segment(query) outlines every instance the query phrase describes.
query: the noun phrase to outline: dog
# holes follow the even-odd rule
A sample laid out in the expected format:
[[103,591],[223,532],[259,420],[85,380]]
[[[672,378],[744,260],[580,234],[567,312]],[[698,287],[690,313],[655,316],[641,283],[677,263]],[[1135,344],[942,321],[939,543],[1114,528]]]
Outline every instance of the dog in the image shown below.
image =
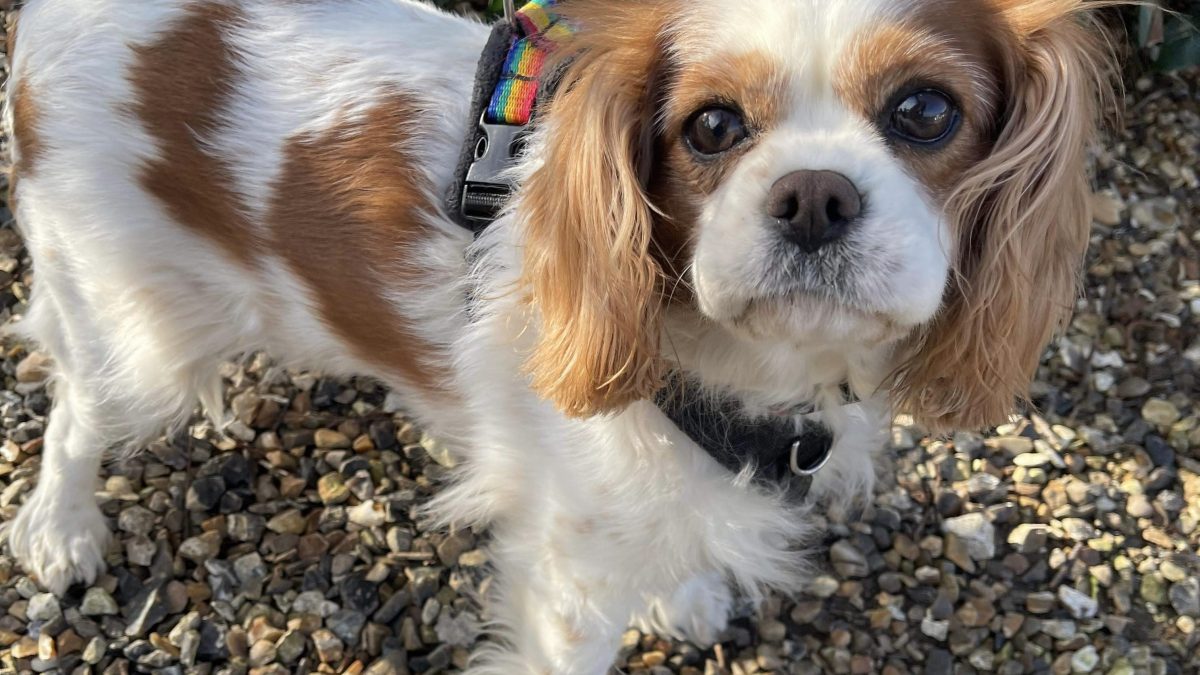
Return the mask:
[[1090,224],[1086,152],[1113,92],[1110,51],[1083,0],[791,0],[727,3],[710,0],[565,0],[554,9],[561,35],[549,45],[533,118],[498,178],[514,187],[476,237],[450,207],[464,149],[479,129],[473,88],[490,27],[405,0],[31,0],[19,16],[8,113],[14,136],[14,204],[37,276],[20,330],[54,357],[53,395],[38,481],[9,529],[9,541],[20,563],[55,594],[102,571],[109,532],[92,492],[104,451],[136,448],[188,419],[197,403],[220,418],[219,362],[252,349],[334,375],[373,375],[400,395],[417,419],[462,459],[451,483],[428,507],[439,523],[487,527],[494,535],[494,638],[473,657],[471,673],[605,673],[631,620],[671,636],[711,643],[726,623],[735,588],[748,594],[800,588],[818,508],[842,508],[871,494],[874,459],[896,410],[935,432],[1001,422],[1025,396],[1043,348],[1072,309]]

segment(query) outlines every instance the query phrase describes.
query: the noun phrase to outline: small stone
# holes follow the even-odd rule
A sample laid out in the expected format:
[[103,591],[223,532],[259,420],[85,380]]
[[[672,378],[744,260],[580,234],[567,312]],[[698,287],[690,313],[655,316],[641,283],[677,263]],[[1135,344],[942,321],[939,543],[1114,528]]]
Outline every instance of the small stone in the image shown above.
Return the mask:
[[1074,618],[1078,620],[1094,618],[1097,614],[1099,607],[1096,600],[1072,587],[1063,585],[1058,588],[1058,599]]
[[262,516],[255,514],[236,513],[228,515],[227,522],[227,532],[232,540],[238,542],[256,542],[261,538],[266,527],[266,522]]
[[995,528],[982,513],[969,513],[943,521],[942,528],[944,532],[955,535],[964,542],[967,552],[973,560],[982,561],[993,559],[995,555]]
[[817,598],[828,598],[833,596],[837,591],[840,584],[836,579],[827,575],[820,575],[813,578],[809,583],[806,590],[811,595]]
[[1116,392],[1118,397],[1126,399],[1133,398],[1138,398],[1149,393],[1151,389],[1151,384],[1145,379],[1138,377],[1131,377],[1121,381],[1117,388]]
[[1038,552],[1046,543],[1049,532],[1049,527],[1041,524],[1022,523],[1013,529],[1006,540],[1018,553],[1029,554]]
[[379,607],[380,603],[378,584],[370,582],[361,574],[353,574],[343,579],[339,584],[341,601],[343,606],[363,614],[371,614]]
[[352,646],[357,645],[361,631],[366,622],[367,618],[363,613],[349,609],[342,609],[327,618],[326,625],[342,642]]
[[118,526],[120,530],[136,535],[149,536],[154,530],[157,517],[153,512],[139,505],[134,505],[122,510],[118,518]]
[[475,545],[474,536],[468,531],[459,531],[448,535],[437,545],[436,552],[441,563],[448,566],[457,563],[461,555],[469,550]]
[[1157,573],[1151,573],[1143,576],[1140,589],[1140,594],[1142,599],[1155,605],[1165,605],[1168,600],[1168,591],[1164,579]]
[[1139,493],[1128,496],[1126,506],[1126,510],[1128,514],[1136,518],[1148,518],[1153,517],[1154,513],[1153,505],[1145,494]]
[[33,351],[26,356],[16,365],[15,375],[18,382],[24,384],[41,383],[49,377],[53,368],[53,361],[48,355],[41,352]]
[[387,522],[386,511],[383,504],[375,502],[374,500],[367,500],[359,504],[348,509],[346,513],[350,522],[363,527],[371,527],[382,526]]
[[1163,560],[1159,567],[1159,571],[1166,580],[1173,583],[1183,581],[1190,576],[1188,570],[1178,564],[1174,560],[1169,559]]
[[949,621],[942,621],[936,620],[931,617],[925,617],[921,623],[921,629],[922,633],[931,638],[938,641],[945,641],[948,635],[950,623]]
[[1092,194],[1091,201],[1093,217],[1096,222],[1109,227],[1114,227],[1120,225],[1122,221],[1121,217],[1125,207],[1119,196],[1109,191],[1100,191]]
[[119,613],[120,609],[116,602],[106,590],[100,587],[91,587],[86,591],[83,599],[80,605],[80,610],[84,615],[93,616],[115,615]]
[[1027,611],[1034,614],[1043,614],[1048,612],[1055,607],[1056,602],[1056,598],[1054,594],[1047,592],[1035,592],[1027,594],[1025,603]]
[[1142,417],[1148,422],[1164,429],[1168,428],[1180,419],[1181,414],[1174,404],[1164,399],[1156,398],[1151,398],[1143,405],[1142,412]]
[[251,647],[249,653],[249,664],[252,666],[263,666],[275,660],[277,655],[277,650],[275,645],[271,642],[267,640],[261,640],[254,643]]
[[1093,526],[1085,520],[1078,518],[1064,518],[1061,522],[1063,529],[1069,538],[1075,541],[1086,541],[1100,535],[1099,531]]
[[950,651],[943,649],[931,649],[926,657],[924,675],[952,675],[954,672],[954,658]]
[[342,642],[335,634],[328,630],[324,629],[318,629],[312,633],[312,640],[317,652],[318,658],[324,663],[334,665],[339,664],[343,658],[344,646]]
[[318,429],[314,434],[314,442],[317,448],[326,449],[347,449],[351,448],[351,440],[344,434],[335,430],[329,429]]
[[1100,660],[1097,650],[1091,645],[1087,645],[1074,653],[1071,657],[1071,665],[1072,673],[1078,673],[1082,674],[1091,673],[1095,670]]
[[1200,579],[1193,577],[1177,582],[1171,586],[1168,595],[1172,607],[1181,615],[1194,618],[1200,618]]
[[339,504],[343,503],[349,499],[350,492],[345,483],[344,479],[340,473],[330,473],[321,477],[318,482],[318,494],[323,504],[330,505]]
[[307,646],[307,642],[302,632],[294,630],[289,630],[280,638],[276,644],[276,651],[278,660],[285,665],[291,665],[298,661],[303,654]]
[[217,507],[226,491],[224,480],[219,476],[206,476],[195,480],[189,485],[185,499],[185,507],[191,511],[211,511]]
[[197,563],[202,563],[217,556],[220,552],[221,540],[220,532],[212,531],[186,539],[179,546],[178,551],[181,556]]
[[13,658],[20,659],[30,658],[36,656],[38,651],[38,642],[26,636],[21,638],[9,648],[9,653]]
[[26,610],[26,614],[29,621],[50,622],[62,617],[62,611],[56,597],[50,593],[40,593],[30,598]]
[[[435,625],[435,631],[439,641],[445,644],[458,647],[470,647],[476,640],[479,634],[479,626],[475,619],[465,612],[453,616],[449,613],[443,613]],[[772,633],[765,633],[760,625],[760,635],[764,641],[771,642]],[[773,641],[781,642],[782,638]]]
[[830,551],[830,556],[833,567],[842,577],[850,579],[863,578],[869,574],[870,570],[866,557],[848,540],[843,539],[832,545]]
[[106,653],[108,645],[103,637],[97,636],[89,641],[82,652],[81,657],[84,662],[93,665],[99,663]]
[[144,590],[128,603],[126,610],[126,618],[128,622],[124,634],[129,637],[141,637],[147,634],[152,627],[156,625],[166,617],[168,612],[165,595],[162,591],[162,586],[149,588]]
[[952,533],[948,533],[944,539],[944,557],[952,562],[961,569],[969,573],[975,572],[976,566],[965,541]]
[[1042,632],[1056,639],[1063,640],[1072,638],[1077,632],[1077,626],[1074,621],[1066,620],[1048,620],[1042,620],[1041,626]]
[[294,534],[298,535],[304,533],[307,527],[307,522],[302,513],[295,509],[289,509],[278,514],[271,518],[266,524],[267,529],[280,534]]

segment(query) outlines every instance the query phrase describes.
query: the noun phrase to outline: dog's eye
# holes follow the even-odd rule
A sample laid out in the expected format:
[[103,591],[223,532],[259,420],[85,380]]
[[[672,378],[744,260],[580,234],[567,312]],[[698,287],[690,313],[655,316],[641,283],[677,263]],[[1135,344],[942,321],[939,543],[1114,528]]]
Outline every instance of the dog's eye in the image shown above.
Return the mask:
[[921,145],[930,145],[939,143],[945,140],[955,131],[959,117],[958,109],[946,94],[936,90],[926,89],[911,93],[901,99],[899,103],[891,113],[890,128],[891,135],[911,143]]
[[717,155],[728,151],[746,139],[749,134],[743,119],[739,113],[726,107],[711,107],[698,111],[688,122],[685,133],[687,141],[691,148],[700,155],[709,156]]

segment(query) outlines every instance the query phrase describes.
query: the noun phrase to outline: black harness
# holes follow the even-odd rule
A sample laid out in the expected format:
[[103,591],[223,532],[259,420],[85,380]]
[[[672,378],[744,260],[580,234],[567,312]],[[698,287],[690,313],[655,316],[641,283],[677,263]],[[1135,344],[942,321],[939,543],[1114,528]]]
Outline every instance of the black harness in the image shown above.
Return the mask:
[[[829,461],[834,441],[833,432],[816,418],[815,409],[795,410],[785,416],[747,417],[737,400],[703,391],[697,383],[675,372],[656,398],[658,408],[685,434],[719,464],[735,474],[750,469],[757,484],[784,489],[791,499],[802,500],[807,494],[814,475]],[[512,24],[503,20],[495,25],[478,64],[470,113],[471,122],[452,183],[446,195],[447,212],[462,226],[478,236],[495,220],[516,187],[506,173],[517,163],[529,127],[487,123],[485,114],[516,32]],[[544,80],[538,95],[539,104],[554,93],[558,83],[557,72]],[[843,399],[848,403],[855,402],[847,387],[843,387]]]

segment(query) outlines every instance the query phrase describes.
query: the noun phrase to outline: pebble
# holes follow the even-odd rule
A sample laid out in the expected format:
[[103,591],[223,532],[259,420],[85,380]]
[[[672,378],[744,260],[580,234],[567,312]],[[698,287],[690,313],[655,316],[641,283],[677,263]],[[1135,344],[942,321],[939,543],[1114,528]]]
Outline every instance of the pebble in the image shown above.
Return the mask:
[[56,597],[49,593],[40,593],[30,598],[26,610],[26,615],[30,621],[50,622],[62,617],[62,611]]
[[871,571],[866,557],[848,540],[839,540],[830,548],[830,557],[834,568],[843,578],[863,578]]
[[1142,406],[1142,417],[1148,422],[1160,428],[1168,428],[1180,419],[1181,415],[1177,407],[1168,400],[1157,398],[1151,398]]
[[1050,529],[1047,525],[1029,523],[1022,523],[1013,529],[1006,540],[1019,553],[1031,554],[1040,551],[1046,543]]
[[87,590],[80,604],[80,610],[84,615],[91,616],[116,615],[120,610],[116,602],[104,588],[95,586]]
[[1096,649],[1092,645],[1088,645],[1073,653],[1070,660],[1072,673],[1093,673],[1100,661],[1100,656]]
[[990,560],[995,557],[995,528],[982,513],[971,513],[947,519],[943,522],[942,528],[944,532],[954,535],[964,543],[968,554],[973,560],[980,561]]
[[1098,602],[1090,596],[1066,585],[1058,587],[1058,598],[1063,605],[1074,618],[1078,620],[1094,618],[1097,614],[1099,609]]
[[1200,579],[1191,577],[1172,584],[1168,593],[1168,597],[1173,608],[1181,615],[1194,618],[1200,618]]

